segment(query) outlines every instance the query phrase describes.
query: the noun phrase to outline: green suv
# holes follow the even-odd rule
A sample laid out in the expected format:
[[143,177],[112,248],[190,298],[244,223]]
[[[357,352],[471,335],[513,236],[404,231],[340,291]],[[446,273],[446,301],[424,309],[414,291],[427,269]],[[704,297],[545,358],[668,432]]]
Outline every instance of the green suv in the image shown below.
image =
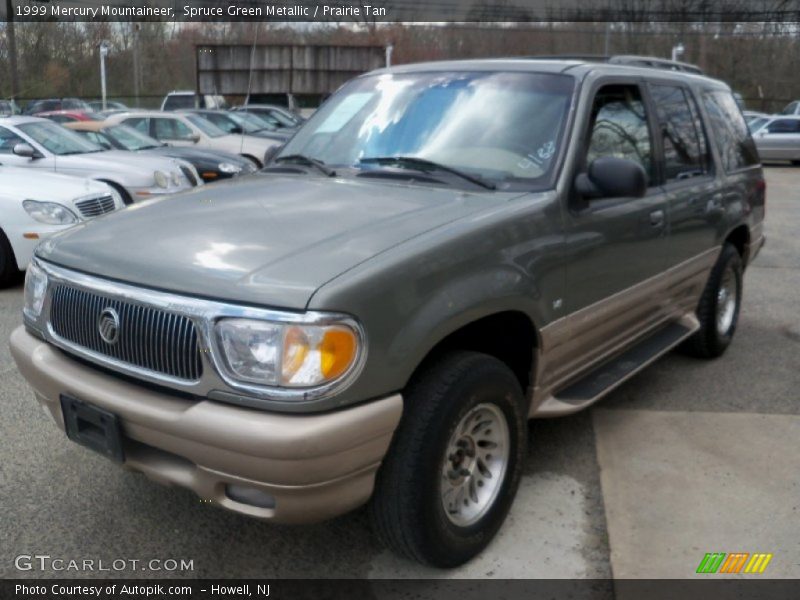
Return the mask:
[[40,245],[26,277],[24,324],[11,335],[12,355],[43,406],[70,438],[156,480],[189,488],[211,503],[258,518],[297,523],[327,519],[367,503],[376,533],[392,550],[425,563],[446,568],[461,564],[483,549],[500,527],[514,498],[527,450],[527,419],[566,415],[585,408],[675,346],[702,358],[719,357],[733,339],[740,308],[743,272],[764,242],[765,185],[757,153],[728,85],[704,76],[661,68],[570,60],[517,59],[446,62],[400,66],[359,76],[332,95],[258,175],[186,193],[83,224]]

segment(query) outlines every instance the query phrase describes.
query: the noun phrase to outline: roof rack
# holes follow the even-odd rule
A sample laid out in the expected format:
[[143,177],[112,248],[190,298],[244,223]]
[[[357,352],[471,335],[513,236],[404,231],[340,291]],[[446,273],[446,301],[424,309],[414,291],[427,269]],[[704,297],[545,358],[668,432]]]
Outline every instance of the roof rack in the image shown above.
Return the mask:
[[589,62],[603,62],[611,64],[615,64],[653,68],[697,74],[704,74],[703,70],[698,66],[688,63],[655,57],[632,55],[604,55],[582,54],[566,54],[562,55],[549,55],[535,56],[530,58],[558,60],[579,60]]

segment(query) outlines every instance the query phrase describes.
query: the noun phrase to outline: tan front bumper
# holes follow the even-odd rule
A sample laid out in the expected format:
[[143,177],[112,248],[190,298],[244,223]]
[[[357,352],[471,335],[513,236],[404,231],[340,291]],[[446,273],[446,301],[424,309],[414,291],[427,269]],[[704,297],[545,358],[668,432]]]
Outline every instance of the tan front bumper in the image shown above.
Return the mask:
[[[371,495],[375,474],[402,414],[402,399],[398,394],[341,411],[315,415],[287,415],[271,413],[204,400],[186,399],[133,383],[87,366],[34,337],[20,327],[11,334],[10,349],[19,369],[34,389],[37,398],[63,430],[59,394],[67,394],[115,413],[120,419],[125,439],[126,465],[158,481],[191,489],[204,499],[247,515],[284,522],[313,522],[339,515],[365,503]],[[275,498],[275,508],[261,508],[233,500],[226,495],[227,484],[236,484],[269,493]]]

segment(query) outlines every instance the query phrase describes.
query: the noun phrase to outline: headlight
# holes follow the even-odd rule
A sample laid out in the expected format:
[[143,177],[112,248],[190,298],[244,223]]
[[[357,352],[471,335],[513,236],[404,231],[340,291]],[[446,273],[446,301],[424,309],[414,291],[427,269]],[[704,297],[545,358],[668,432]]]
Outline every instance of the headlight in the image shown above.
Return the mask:
[[233,164],[224,162],[218,165],[218,170],[223,173],[230,174],[235,174],[240,172],[241,168]]
[[47,277],[44,271],[37,265],[35,261],[31,261],[28,266],[25,279],[23,313],[28,317],[34,320],[38,319],[41,313],[47,289]]
[[56,203],[32,200],[28,200],[23,201],[23,207],[30,216],[36,220],[43,223],[53,225],[66,225],[76,223],[80,220],[72,211],[62,205]]
[[163,188],[167,188],[169,184],[169,179],[166,173],[159,171],[154,171],[154,179],[157,186]]
[[216,326],[217,341],[227,368],[232,376],[239,381],[269,386],[277,386],[291,388],[309,388],[321,386],[339,379],[353,370],[362,351],[360,335],[352,325],[343,322],[325,325],[286,324],[248,319],[231,318],[220,320]]

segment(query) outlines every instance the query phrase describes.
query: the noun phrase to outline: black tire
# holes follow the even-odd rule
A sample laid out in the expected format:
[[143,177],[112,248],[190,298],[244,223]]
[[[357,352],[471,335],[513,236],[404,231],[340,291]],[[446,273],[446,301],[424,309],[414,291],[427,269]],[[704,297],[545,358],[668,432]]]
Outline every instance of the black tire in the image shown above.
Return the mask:
[[792,160],[791,163],[794,166],[800,166],[800,160]]
[[[382,543],[400,555],[431,566],[446,568],[458,566],[475,556],[491,541],[507,515],[518,487],[526,448],[527,428],[527,409],[518,379],[505,364],[490,356],[473,352],[456,352],[446,355],[422,370],[406,388],[404,414],[382,466],[378,473],[369,511],[373,528]],[[477,521],[463,526],[456,525],[446,513],[442,495],[445,463],[450,443],[456,427],[465,417],[486,406],[504,418],[508,437],[508,453],[504,475],[499,476],[493,499],[486,503],[485,512],[476,514]],[[473,458],[472,469],[477,471],[478,458]],[[487,478],[487,486],[484,493],[493,485]]]
[[[726,242],[715,265],[712,270],[701,298],[696,313],[701,325],[700,329],[682,345],[682,350],[691,355],[702,358],[716,358],[723,354],[731,342],[736,329],[741,305],[743,282],[743,265],[738,250],[732,245]],[[735,305],[730,325],[721,331],[718,322],[718,317],[725,304],[720,304],[720,289],[722,285],[723,279],[729,270],[735,282]]]
[[17,267],[16,258],[9,241],[3,231],[0,228],[0,289],[8,287],[15,284],[19,279],[19,271]]

